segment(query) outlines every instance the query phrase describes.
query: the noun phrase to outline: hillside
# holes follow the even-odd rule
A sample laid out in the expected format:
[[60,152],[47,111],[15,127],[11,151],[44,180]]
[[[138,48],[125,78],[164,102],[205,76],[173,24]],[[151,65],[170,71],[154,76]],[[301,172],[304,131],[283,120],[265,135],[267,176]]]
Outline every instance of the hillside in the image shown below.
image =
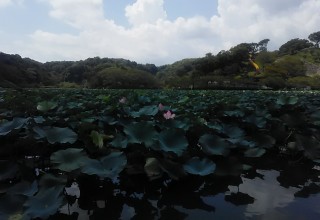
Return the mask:
[[[0,52],[0,87],[11,87],[15,88],[28,87],[41,87],[45,86],[64,87],[109,88],[191,88],[208,89],[231,88],[263,88],[267,87],[274,88],[320,88],[320,54],[319,41],[314,42],[297,38],[288,41],[275,51],[267,51],[268,39],[264,39],[257,43],[242,43],[231,48],[227,51],[221,51],[215,55],[208,53],[203,58],[191,58],[178,61],[172,64],[158,67],[153,64],[139,64],[133,61],[121,59],[95,57],[79,61],[59,61],[42,63],[26,58],[22,58],[18,55],[11,55]],[[316,32],[320,36],[320,32]]]

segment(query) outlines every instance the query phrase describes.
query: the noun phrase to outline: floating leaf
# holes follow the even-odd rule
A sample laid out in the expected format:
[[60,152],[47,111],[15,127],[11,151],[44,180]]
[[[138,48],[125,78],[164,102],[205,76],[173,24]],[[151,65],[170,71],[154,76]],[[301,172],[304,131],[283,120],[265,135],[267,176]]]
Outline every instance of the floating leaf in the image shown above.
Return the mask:
[[105,135],[103,134],[98,133],[100,132],[95,131],[91,131],[90,137],[91,137],[93,142],[95,145],[96,146],[100,148],[102,148],[104,144],[104,139]]
[[36,140],[37,139],[46,138],[50,144],[59,143],[63,144],[64,143],[68,143],[72,144],[76,142],[78,137],[76,133],[69,128],[65,128],[53,127],[46,126],[44,127],[34,127],[33,130],[37,135],[35,135]]
[[39,102],[37,106],[37,110],[44,112],[46,112],[53,109],[57,107],[57,103],[56,102],[48,101],[42,101],[44,102]]
[[55,214],[62,205],[63,198],[61,195],[61,190],[57,188],[50,188],[48,189],[44,189],[39,191],[36,195],[36,196],[31,197],[25,202],[24,206],[26,207],[25,214],[31,218],[40,218],[45,219],[49,217],[51,215]]
[[199,143],[202,148],[202,150],[206,153],[210,155],[221,155],[226,156],[229,154],[230,148],[230,144],[224,139],[218,136],[209,134],[204,134],[206,135],[201,136],[199,140]]
[[259,128],[263,128],[265,127],[267,122],[265,118],[263,117],[259,117],[255,115],[251,115],[247,117],[246,117],[244,121],[248,123],[249,123],[253,124]]
[[270,148],[274,146],[276,142],[276,141],[272,136],[265,134],[256,134],[253,138],[253,139],[256,144],[256,146],[260,147],[261,148]]
[[43,188],[43,189],[55,187],[61,189],[63,189],[67,181],[67,177],[65,176],[55,176],[51,174],[46,174],[42,176],[39,182],[39,187]]
[[193,157],[184,164],[184,166],[183,166],[185,171],[191,174],[197,175],[204,176],[211,174],[215,171],[216,165],[210,160],[206,158],[202,159],[201,159],[198,157]]
[[82,149],[74,148],[67,148],[69,149],[57,151],[52,154],[50,158],[51,162],[56,165],[54,167],[63,171],[70,172],[77,169],[81,168],[89,159]]
[[142,107],[139,111],[135,112],[129,112],[130,115],[135,118],[140,117],[145,115],[148,116],[155,116],[158,112],[159,108],[157,107],[159,106],[153,105],[149,106],[146,106]]
[[320,157],[320,142],[314,138],[300,135],[296,135],[296,144],[298,148],[304,150],[304,155],[308,158],[313,160],[315,159],[319,159]]
[[0,195],[0,218],[3,219],[9,219],[9,215],[10,216],[19,212],[22,212],[23,203],[25,202],[27,198],[25,196],[9,194],[4,194],[6,195]]
[[228,125],[224,124],[223,127],[222,133],[223,131],[223,133],[231,138],[235,138],[233,139],[239,138],[244,136],[245,132],[240,128],[236,126]]
[[144,169],[146,173],[150,180],[153,180],[161,177],[163,172],[160,166],[158,159],[154,158],[147,158],[146,162],[144,166]]
[[110,144],[111,145],[114,147],[119,148],[126,148],[128,143],[128,141],[126,137],[119,133],[119,134],[116,135],[116,136]]
[[298,97],[286,96],[281,96],[277,99],[276,103],[282,106],[283,105],[295,105],[299,100],[299,98]]
[[22,195],[27,196],[29,197],[34,195],[38,190],[37,181],[34,181],[31,183],[24,181],[21,182],[15,185],[8,190],[8,193],[16,195]]
[[164,160],[160,160],[160,166],[162,170],[168,174],[171,178],[175,180],[179,180],[180,178],[185,176],[186,175],[185,171],[180,163],[175,162],[169,159],[162,159]]
[[143,143],[148,147],[152,146],[154,142],[154,139],[156,139],[158,133],[155,131],[154,127],[151,123],[145,122],[137,122],[139,123],[130,124],[124,127],[124,134],[125,132],[128,136],[128,142],[131,143],[136,143],[141,144]]
[[18,118],[13,118],[13,120],[11,121],[5,122],[0,124],[0,136],[4,136],[11,132],[13,130],[19,129],[23,127],[27,122],[30,119],[28,118],[20,118],[16,117]]
[[248,157],[261,157],[264,153],[265,155],[266,150],[262,148],[251,148],[246,151],[245,152],[245,156]]
[[89,175],[96,175],[100,177],[113,179],[114,178],[123,170],[127,163],[127,160],[125,155],[121,152],[113,152],[108,155],[104,157],[99,160],[92,160],[88,161],[82,169],[82,172]]
[[165,130],[160,133],[158,139],[162,150],[168,152],[173,152],[175,153],[179,156],[186,150],[188,146],[188,142],[183,131],[176,129],[167,129],[169,130]]

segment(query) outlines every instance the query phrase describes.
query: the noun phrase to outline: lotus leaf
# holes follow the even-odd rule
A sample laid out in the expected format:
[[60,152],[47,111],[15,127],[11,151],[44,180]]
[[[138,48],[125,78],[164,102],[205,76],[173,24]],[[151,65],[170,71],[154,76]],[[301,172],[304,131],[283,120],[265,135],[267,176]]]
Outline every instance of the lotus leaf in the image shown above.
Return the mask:
[[188,145],[188,142],[183,131],[182,130],[174,129],[170,128],[170,129],[162,131],[159,135],[158,139],[160,144],[161,149],[166,152],[173,152],[179,156],[181,156],[183,152],[187,149]]
[[47,111],[55,109],[57,107],[57,103],[56,102],[48,101],[42,101],[44,102],[39,102],[37,106],[37,110],[44,112],[48,112]]
[[231,138],[232,138],[236,139],[244,136],[245,132],[240,128],[236,126],[231,125],[223,124],[223,131],[222,131],[223,133]]
[[90,138],[91,136],[93,142],[95,145],[96,146],[100,148],[102,148],[104,144],[104,139],[105,135],[104,134],[100,134],[100,133],[96,131],[92,131],[90,135]]
[[262,148],[251,148],[247,150],[246,150],[244,155],[247,157],[253,157],[251,158],[260,157],[264,154],[265,154],[266,150]]
[[169,159],[162,159],[164,160],[160,160],[160,166],[162,170],[168,174],[171,178],[175,180],[179,180],[180,178],[185,176],[186,175],[185,171],[180,163],[175,162]]
[[120,134],[117,134],[113,141],[109,143],[114,147],[119,148],[126,148],[128,143],[128,141],[126,137],[119,133]]
[[50,188],[48,189],[43,189],[39,191],[36,195],[36,196],[31,197],[25,202],[24,206],[26,207],[25,214],[31,218],[40,218],[45,219],[49,217],[51,215],[55,214],[62,205],[63,199],[61,195],[61,190],[57,188]]
[[109,178],[113,179],[118,176],[119,173],[123,170],[127,163],[127,160],[125,155],[121,152],[113,152],[108,155],[104,157],[99,160],[89,160],[82,169],[82,172],[89,175],[96,175],[103,178]]
[[20,118],[16,117],[18,118],[13,118],[13,120],[8,122],[0,123],[0,136],[4,136],[11,132],[13,130],[19,129],[23,127],[27,122],[30,119],[28,118]]
[[29,197],[34,195],[38,190],[37,181],[34,181],[31,183],[24,181],[21,182],[15,185],[8,190],[8,193],[18,195],[22,195],[27,196]]
[[90,160],[82,149],[74,148],[68,148],[68,149],[55,152],[51,155],[50,159],[53,164],[56,164],[55,168],[59,169],[66,172],[70,172],[77,169],[81,168],[88,160]]
[[231,145],[224,139],[218,136],[209,134],[204,134],[204,135],[200,137],[199,142],[200,146],[201,146],[203,151],[208,154],[211,155],[221,155],[226,156],[229,154]]
[[133,123],[126,126],[125,125],[124,131],[128,136],[128,143],[136,143],[141,144],[143,143],[148,147],[152,146],[158,134],[155,130],[153,125],[151,123],[145,122],[139,122],[137,123]]
[[308,158],[313,160],[318,159],[320,158],[320,142],[316,139],[313,137],[309,137],[300,135],[296,135],[296,143],[298,148],[302,150],[304,150],[304,155]]
[[160,164],[157,158],[147,158],[146,162],[144,166],[144,169],[146,173],[150,180],[153,180],[161,177],[163,172],[160,166]]
[[184,164],[184,166],[183,166],[185,171],[191,174],[203,176],[205,176],[213,173],[216,167],[215,163],[208,159],[207,158],[201,159],[198,157],[193,157]]
[[267,122],[265,118],[263,117],[259,117],[255,115],[251,115],[247,117],[246,117],[244,121],[249,123],[253,124],[259,128],[263,128],[265,127]]
[[184,121],[174,119],[172,120],[167,120],[164,122],[164,126],[170,128],[177,128],[182,129],[186,131],[188,130],[190,126],[191,126],[189,121],[184,120]]
[[17,213],[18,212],[22,211],[22,207],[24,202],[26,201],[26,197],[24,196],[18,195],[7,194],[3,195],[0,195],[0,218],[3,219],[9,219],[9,215],[10,216]]
[[270,148],[274,146],[276,142],[276,141],[272,136],[265,134],[256,134],[253,138],[253,139],[256,144],[256,146],[260,147],[261,148]]
[[131,115],[131,116],[135,118],[140,117],[145,115],[148,116],[155,116],[158,112],[158,106],[154,105],[150,105],[152,106],[146,106],[142,107],[139,111],[135,112],[133,111],[128,113]]
[[61,144],[65,143],[69,143],[72,144],[76,142],[78,137],[78,135],[73,131],[69,128],[65,128],[53,127],[46,126],[44,127],[34,127],[33,130],[37,135],[34,137],[37,139],[46,138],[50,144],[61,143]]
[[44,189],[46,188],[50,188],[55,187],[60,189],[64,188],[65,185],[67,181],[67,177],[65,176],[57,176],[57,177],[51,174],[46,174],[42,176],[39,182],[39,186]]
[[276,103],[282,106],[285,105],[294,105],[298,103],[299,99],[298,97],[288,96],[281,96],[277,99]]

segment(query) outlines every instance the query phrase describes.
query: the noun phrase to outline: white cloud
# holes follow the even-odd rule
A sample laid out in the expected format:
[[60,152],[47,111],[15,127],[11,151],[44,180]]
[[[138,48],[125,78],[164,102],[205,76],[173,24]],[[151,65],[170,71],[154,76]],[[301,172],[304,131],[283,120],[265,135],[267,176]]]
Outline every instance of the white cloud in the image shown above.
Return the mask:
[[208,52],[217,53],[221,50],[229,48],[243,42],[257,42],[266,38],[270,39],[271,49],[276,49],[285,42],[296,37],[305,38],[312,32],[319,31],[320,15],[320,0],[314,0],[267,0],[218,0],[218,14],[212,16],[210,20],[200,16],[188,18],[179,17],[175,20],[168,20],[164,6],[163,0],[138,0],[124,9],[131,26],[127,28],[122,26],[116,25],[114,21],[105,19],[103,11],[103,0],[48,0],[52,8],[49,15],[78,29],[78,34],[73,35],[67,34],[48,33],[40,29],[31,35],[31,41],[19,46],[18,54],[24,48],[23,56],[27,56],[41,61],[66,59],[75,60],[96,56],[105,57],[120,57],[143,63],[167,64],[184,58],[204,56]]
[[162,0],[137,0],[134,4],[130,5],[128,5],[125,9],[126,15],[130,23],[135,26],[140,26],[138,25],[149,23],[153,24],[157,22],[160,19],[165,20],[167,16],[166,12],[163,7],[164,1]]
[[24,0],[0,0],[0,9],[3,8],[4,8],[13,4],[22,4]]

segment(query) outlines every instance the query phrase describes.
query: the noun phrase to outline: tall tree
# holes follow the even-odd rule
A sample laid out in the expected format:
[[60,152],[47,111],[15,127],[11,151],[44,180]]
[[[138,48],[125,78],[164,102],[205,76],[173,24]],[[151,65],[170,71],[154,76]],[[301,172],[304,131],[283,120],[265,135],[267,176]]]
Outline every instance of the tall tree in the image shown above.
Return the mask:
[[313,33],[308,36],[308,38],[310,41],[315,43],[316,47],[320,48],[319,47],[320,39],[320,31]]

